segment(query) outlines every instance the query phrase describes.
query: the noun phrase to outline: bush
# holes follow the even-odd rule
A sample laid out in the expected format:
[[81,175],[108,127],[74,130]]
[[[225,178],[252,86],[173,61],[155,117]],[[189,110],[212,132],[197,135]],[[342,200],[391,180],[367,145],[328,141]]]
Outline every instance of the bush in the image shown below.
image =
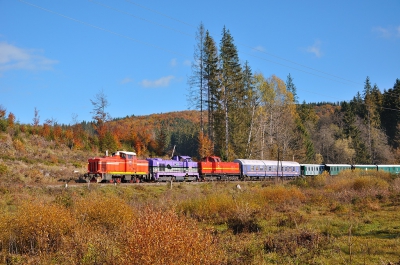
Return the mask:
[[8,167],[2,163],[0,163],[0,177],[6,176],[8,172]]
[[225,255],[216,243],[213,237],[209,232],[201,230],[197,227],[195,222],[191,219],[178,216],[172,209],[167,211],[154,209],[150,207],[142,209],[140,215],[127,224],[127,232],[125,240],[123,244],[128,251],[124,252],[126,264],[224,264],[226,259]]
[[75,222],[68,211],[56,205],[32,201],[25,201],[17,208],[16,212],[3,215],[0,218],[0,236],[2,251],[6,250],[11,254],[32,254],[36,255],[41,253],[54,252],[60,250],[65,236],[71,233]]
[[312,231],[306,230],[297,230],[293,231],[288,231],[278,234],[271,235],[266,238],[264,244],[264,250],[269,253],[274,252],[284,256],[299,256],[306,253],[310,254],[316,251],[322,247],[327,242],[325,237],[320,233]]

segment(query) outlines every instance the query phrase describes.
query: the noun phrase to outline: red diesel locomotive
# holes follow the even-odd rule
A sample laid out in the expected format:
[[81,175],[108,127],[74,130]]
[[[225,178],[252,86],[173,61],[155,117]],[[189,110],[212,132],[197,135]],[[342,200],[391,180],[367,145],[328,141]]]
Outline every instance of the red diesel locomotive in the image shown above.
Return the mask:
[[122,151],[118,151],[114,153],[113,152],[112,156],[96,157],[88,159],[88,171],[86,177],[92,182],[139,182],[144,180],[148,180],[149,176],[149,164],[147,160],[140,160],[136,158],[136,153],[132,152]]
[[198,164],[199,169],[200,173],[200,178],[203,180],[235,180],[240,178],[240,167],[239,163],[235,162],[222,162],[220,158],[216,156],[210,156],[202,159]]

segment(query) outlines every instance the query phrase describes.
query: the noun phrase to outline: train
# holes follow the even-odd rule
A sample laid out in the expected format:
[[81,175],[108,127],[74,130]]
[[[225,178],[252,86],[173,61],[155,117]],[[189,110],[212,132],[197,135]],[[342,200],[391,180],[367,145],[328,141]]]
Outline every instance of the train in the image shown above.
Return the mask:
[[321,175],[325,171],[334,176],[345,170],[367,170],[384,171],[393,174],[400,174],[400,165],[361,165],[339,164],[300,164],[294,161],[285,161],[242,159],[236,159],[231,162],[224,162],[217,156],[208,156],[203,158],[199,161],[195,161],[189,156],[176,155],[169,159],[156,158],[138,159],[135,152],[123,151],[117,151],[110,156],[96,157],[88,159],[87,173],[84,175],[87,181],[94,182],[111,182],[118,183],[123,182],[127,183],[147,182],[154,181],[158,182],[167,181],[203,181],[236,180],[264,180],[276,178],[283,178],[287,179],[291,178]]

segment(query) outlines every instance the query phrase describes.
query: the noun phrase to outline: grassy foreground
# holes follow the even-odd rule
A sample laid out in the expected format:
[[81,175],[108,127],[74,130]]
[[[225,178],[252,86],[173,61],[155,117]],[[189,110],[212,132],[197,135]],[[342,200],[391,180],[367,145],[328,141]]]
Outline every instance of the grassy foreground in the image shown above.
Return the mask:
[[7,264],[386,264],[400,264],[400,178],[385,174],[367,174],[363,172],[345,172],[334,178],[325,175],[283,183],[279,182],[240,182],[241,189],[236,188],[236,183],[174,183],[171,190],[169,183],[150,186],[128,185],[103,185],[93,184],[66,188],[62,185],[52,186],[38,184],[0,185],[0,264]]

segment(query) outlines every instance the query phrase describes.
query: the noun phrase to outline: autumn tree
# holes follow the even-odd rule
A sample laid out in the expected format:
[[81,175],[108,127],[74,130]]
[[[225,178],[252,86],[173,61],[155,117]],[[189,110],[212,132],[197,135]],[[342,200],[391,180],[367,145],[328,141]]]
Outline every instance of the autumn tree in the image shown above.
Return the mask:
[[285,82],[273,75],[266,80],[262,74],[256,74],[255,77],[257,90],[260,95],[260,105],[257,109],[257,117],[256,135],[253,147],[253,156],[259,159],[271,159],[275,160],[279,157],[280,159],[285,158],[287,159],[293,155],[293,146],[295,126],[296,109],[293,103],[293,95],[286,90]]
[[11,128],[13,128],[15,123],[15,119],[16,119],[14,114],[11,112],[10,112],[7,119],[8,123],[8,127]]
[[203,158],[204,157],[213,155],[213,145],[211,141],[208,137],[207,135],[202,132],[199,133],[198,142],[198,150],[199,158]]

